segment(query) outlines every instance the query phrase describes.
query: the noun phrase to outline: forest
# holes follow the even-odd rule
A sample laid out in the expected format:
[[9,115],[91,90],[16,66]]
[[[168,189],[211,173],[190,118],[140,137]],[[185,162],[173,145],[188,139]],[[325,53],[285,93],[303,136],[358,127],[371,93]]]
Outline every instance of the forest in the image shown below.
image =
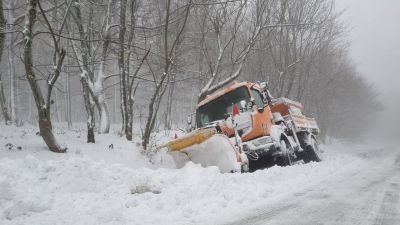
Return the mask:
[[84,124],[87,142],[94,143],[98,134],[110,132],[110,125],[119,127],[121,137],[131,141],[134,136],[140,137],[143,150],[149,150],[153,135],[156,131],[185,129],[187,117],[195,112],[196,104],[208,95],[234,81],[268,81],[272,96],[279,97],[284,96],[303,103],[307,114],[317,119],[321,132],[320,139],[332,138],[359,139],[368,128],[372,126],[381,107],[376,89],[361,75],[349,54],[348,25],[342,18],[343,12],[336,10],[334,0],[72,0],[0,0],[0,90],[1,120],[9,126],[37,125],[40,134],[52,152],[66,152],[64,148],[59,145],[53,133],[53,126],[63,122],[70,127],[74,124]]

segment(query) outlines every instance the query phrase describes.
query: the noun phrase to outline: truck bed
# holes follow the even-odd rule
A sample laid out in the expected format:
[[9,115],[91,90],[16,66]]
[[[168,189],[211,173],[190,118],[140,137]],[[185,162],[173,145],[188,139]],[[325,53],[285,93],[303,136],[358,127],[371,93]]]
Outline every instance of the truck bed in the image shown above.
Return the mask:
[[286,98],[278,98],[277,100],[271,108],[272,113],[273,112],[279,112],[287,122],[288,122],[292,121],[297,131],[307,130],[311,130],[314,133],[319,133],[319,129],[316,120],[313,118],[307,117],[302,114],[304,108],[302,104],[299,102],[294,101]]

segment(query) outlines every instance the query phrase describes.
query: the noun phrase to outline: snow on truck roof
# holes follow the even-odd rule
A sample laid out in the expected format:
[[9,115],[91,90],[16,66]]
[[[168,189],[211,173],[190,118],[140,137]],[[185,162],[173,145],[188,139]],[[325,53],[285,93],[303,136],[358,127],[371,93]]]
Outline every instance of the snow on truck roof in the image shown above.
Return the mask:
[[[231,85],[225,88],[219,90],[211,94],[206,96],[207,97],[198,103],[197,108],[198,108],[218,98],[219,97],[224,95],[240,87],[245,86],[252,86],[257,89],[259,89],[259,87],[257,83],[248,82],[248,81],[241,82],[233,81],[235,82]],[[301,103],[284,97],[279,97],[281,98],[277,98],[277,102],[274,104],[282,104],[299,108],[303,111],[304,107]]]
[[249,85],[253,85],[254,84],[246,81],[244,82],[239,82],[235,81],[235,83],[225,88],[219,90],[209,95],[207,95],[205,99],[204,99],[198,103],[197,108],[198,108],[215,99],[240,87]]

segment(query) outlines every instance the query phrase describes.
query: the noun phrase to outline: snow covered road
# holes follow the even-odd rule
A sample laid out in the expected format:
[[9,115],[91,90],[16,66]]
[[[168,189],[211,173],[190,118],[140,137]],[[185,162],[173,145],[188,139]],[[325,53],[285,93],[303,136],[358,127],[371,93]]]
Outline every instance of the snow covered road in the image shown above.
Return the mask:
[[400,224],[400,153],[399,149],[376,149],[366,152],[361,152],[357,155],[369,161],[368,167],[360,167],[350,173],[344,174],[337,174],[322,181],[318,184],[305,189],[288,196],[283,197],[275,202],[270,202],[263,207],[256,209],[253,215],[230,224],[231,225],[253,224],[256,225],[277,224],[297,225],[322,224],[326,225],[330,224],[367,225],[389,225]]

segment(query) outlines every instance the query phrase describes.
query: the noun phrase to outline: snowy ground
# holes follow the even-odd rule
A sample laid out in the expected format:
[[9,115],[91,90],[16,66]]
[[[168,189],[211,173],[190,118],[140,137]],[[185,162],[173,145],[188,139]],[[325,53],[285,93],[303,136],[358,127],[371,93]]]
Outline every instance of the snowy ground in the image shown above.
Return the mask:
[[[289,167],[276,167],[247,174],[220,174],[217,168],[202,168],[197,165],[189,164],[182,169],[175,169],[170,157],[163,152],[150,159],[140,153],[138,142],[129,142],[115,133],[97,136],[97,144],[85,144],[85,132],[78,129],[71,131],[60,128],[55,129],[61,143],[66,143],[69,149],[67,154],[53,154],[46,149],[40,137],[36,135],[37,130],[33,127],[20,128],[0,126],[0,224],[38,224],[42,225],[67,224],[221,224],[239,221],[239,224],[254,223],[267,224],[261,219],[250,222],[253,215],[263,214],[263,209],[282,203],[282,199],[287,200],[289,196],[298,194],[331,182],[339,177],[344,177],[367,168],[373,168],[377,161],[367,156],[375,150],[376,146],[336,144],[323,146],[325,161],[318,163],[302,164]],[[13,145],[10,151],[9,144]]]
[[254,209],[252,213],[226,224],[233,225],[242,225],[246,224],[259,225],[273,224],[274,225],[308,225],[312,224],[335,225],[396,225],[400,224],[400,152],[398,146],[377,146],[374,148],[366,148],[357,150],[357,155],[362,158],[364,162],[351,170],[343,170],[340,172],[329,176],[317,183],[304,189],[300,188],[296,193],[283,195],[278,201],[273,202],[269,201],[261,207]]

